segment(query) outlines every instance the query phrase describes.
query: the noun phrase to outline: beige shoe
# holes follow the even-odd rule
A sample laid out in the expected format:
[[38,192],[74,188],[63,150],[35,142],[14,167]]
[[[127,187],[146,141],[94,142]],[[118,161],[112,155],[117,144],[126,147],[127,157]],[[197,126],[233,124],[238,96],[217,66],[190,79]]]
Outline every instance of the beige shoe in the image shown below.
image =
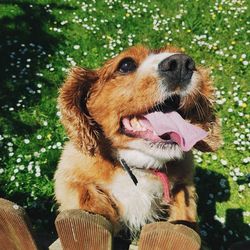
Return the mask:
[[34,239],[29,221],[24,209],[16,204],[10,201],[0,198],[0,248],[6,250],[18,249],[19,250],[34,250],[38,249]]
[[74,209],[72,210],[66,210],[60,213],[57,217],[55,223],[56,227],[62,246],[64,250],[112,250],[112,241],[113,227],[111,223],[106,219],[102,216],[89,213],[82,210]]
[[201,248],[201,240],[199,236],[195,231],[188,227],[180,224],[175,225],[167,222],[155,222],[157,223],[146,224],[142,229],[139,240],[138,245],[138,250],[197,250]]

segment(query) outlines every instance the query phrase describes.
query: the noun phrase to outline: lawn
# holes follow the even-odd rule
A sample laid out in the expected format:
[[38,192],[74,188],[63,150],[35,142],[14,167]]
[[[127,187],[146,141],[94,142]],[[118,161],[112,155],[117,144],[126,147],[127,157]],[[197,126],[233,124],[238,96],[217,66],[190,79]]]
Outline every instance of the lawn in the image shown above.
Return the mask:
[[57,107],[58,90],[69,68],[75,65],[92,68],[100,66],[104,61],[130,46],[140,43],[153,48],[158,48],[167,44],[171,44],[181,48],[195,59],[196,63],[210,68],[212,78],[216,87],[216,106],[218,114],[221,118],[224,144],[217,153],[206,153],[194,152],[197,173],[195,178],[199,197],[198,210],[202,237],[212,249],[225,249],[233,242],[250,238],[250,183],[249,165],[250,137],[249,109],[250,57],[250,18],[249,1],[239,0],[192,0],[165,0],[128,1],[112,0],[99,1],[53,0],[1,0],[0,5],[0,156],[0,196],[12,200],[25,207],[32,220],[35,230],[49,232],[51,238],[55,237],[53,224],[56,214],[56,206],[53,194],[53,176],[64,143],[67,139],[59,120],[60,114]]

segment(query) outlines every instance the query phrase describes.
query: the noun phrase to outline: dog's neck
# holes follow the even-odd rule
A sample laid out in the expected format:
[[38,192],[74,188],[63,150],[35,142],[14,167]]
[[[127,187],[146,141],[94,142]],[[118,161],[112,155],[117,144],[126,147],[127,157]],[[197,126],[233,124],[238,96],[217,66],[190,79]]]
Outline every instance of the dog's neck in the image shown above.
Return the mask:
[[165,158],[164,160],[153,157],[155,156],[148,155],[144,153],[137,150],[124,149],[118,151],[118,158],[126,160],[125,161],[131,169],[135,168],[140,169],[140,168],[145,169],[159,169],[163,167],[166,163],[167,161]]

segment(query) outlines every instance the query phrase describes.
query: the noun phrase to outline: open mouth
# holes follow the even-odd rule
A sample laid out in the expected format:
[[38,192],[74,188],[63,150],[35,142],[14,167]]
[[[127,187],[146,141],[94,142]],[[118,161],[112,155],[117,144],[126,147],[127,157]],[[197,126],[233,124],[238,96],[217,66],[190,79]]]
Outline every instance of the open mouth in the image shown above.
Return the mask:
[[180,96],[173,96],[160,103],[155,106],[146,113],[144,114],[125,117],[122,119],[122,123],[123,133],[130,137],[139,138],[155,143],[174,144],[179,145],[183,151],[188,151],[199,141],[203,139],[207,136],[207,132],[183,119],[183,117],[177,112],[179,107],[180,101]]

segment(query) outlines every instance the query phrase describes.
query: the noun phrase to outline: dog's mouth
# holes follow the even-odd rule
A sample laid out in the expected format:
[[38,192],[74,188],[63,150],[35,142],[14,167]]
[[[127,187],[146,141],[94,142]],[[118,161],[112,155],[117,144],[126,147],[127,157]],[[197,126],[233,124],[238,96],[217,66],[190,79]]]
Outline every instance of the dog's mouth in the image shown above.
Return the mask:
[[174,144],[179,145],[183,151],[188,151],[199,141],[203,139],[207,136],[207,132],[200,128],[191,124],[182,117],[178,111],[180,103],[180,96],[173,96],[160,103],[153,107],[147,113],[139,115],[131,115],[127,117],[122,118],[121,122],[122,126],[122,131],[125,135],[136,138],[140,138],[149,141],[153,143],[161,143],[173,145]]

